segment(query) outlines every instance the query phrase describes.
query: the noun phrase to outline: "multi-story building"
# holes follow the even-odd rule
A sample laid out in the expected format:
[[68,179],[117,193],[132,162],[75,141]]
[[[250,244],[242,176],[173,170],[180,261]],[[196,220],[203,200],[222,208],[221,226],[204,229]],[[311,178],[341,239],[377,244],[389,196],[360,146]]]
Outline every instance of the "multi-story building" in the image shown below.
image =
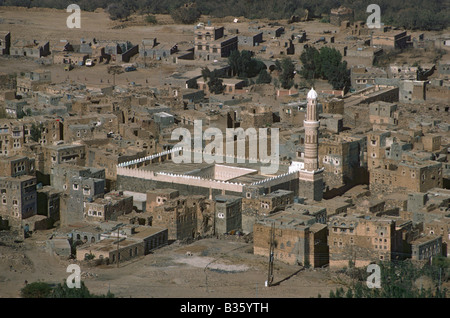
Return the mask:
[[442,236],[435,234],[428,234],[411,241],[411,248],[412,254],[411,258],[414,260],[430,261],[433,257],[438,256],[442,256]]
[[81,144],[65,144],[62,142],[55,145],[47,145],[42,148],[44,156],[44,168],[42,172],[45,174],[50,174],[51,168],[58,164],[66,163],[75,165],[84,166],[86,159],[86,146]]
[[51,72],[47,70],[35,70],[37,71],[28,72],[23,76],[17,77],[17,95],[26,95],[36,91],[43,90],[43,88],[51,82]]
[[116,221],[119,216],[124,214],[128,214],[132,212],[133,208],[133,196],[124,196],[122,192],[110,192],[105,194],[104,198],[98,198],[92,201],[85,202],[84,211],[85,219],[88,221],[106,221],[111,220]]
[[419,192],[427,192],[429,189],[442,187],[443,183],[442,168],[442,163],[434,161],[427,161],[409,162],[405,161],[397,164],[387,164],[377,168],[370,170],[370,189],[374,190],[375,189],[386,191],[391,191],[402,188],[408,191]]
[[351,261],[356,267],[365,266],[373,262],[382,261],[388,261],[400,259],[403,254],[400,232],[396,230],[396,224],[395,220],[377,217],[351,215],[349,216],[335,216],[330,218],[328,232],[329,232],[328,239],[330,258],[330,268],[337,268],[347,267]]
[[351,80],[351,87],[357,91],[366,88],[370,86],[374,86],[376,84],[375,79],[380,78],[388,78],[387,72],[382,69],[373,67],[358,66],[351,68],[350,76]]
[[35,172],[35,161],[33,158],[29,158],[25,156],[15,155],[14,156],[0,157],[0,177],[17,177],[23,175],[33,175]]
[[326,224],[316,223],[316,216],[305,215],[303,211],[283,211],[275,213],[261,220],[255,221],[253,232],[253,246],[254,254],[269,257],[271,240],[273,245],[273,258],[275,260],[290,264],[300,264],[304,266],[320,267],[328,264],[327,228]]
[[77,176],[74,176],[70,178],[68,186],[68,194],[64,194],[62,197],[61,219],[61,223],[65,225],[84,221],[87,216],[85,208],[86,203],[95,201],[98,198],[103,198],[105,191],[105,180],[103,179],[90,178]]
[[14,220],[20,220],[28,218],[37,214],[37,204],[36,181],[36,177],[32,176],[23,175],[16,177],[0,177],[0,196],[1,200],[0,207],[0,214]]
[[197,28],[195,32],[194,47],[194,55],[196,59],[203,59],[209,61],[217,60],[219,59],[228,57],[232,51],[238,49],[238,36],[225,35],[224,27],[216,27],[207,25],[203,27]]
[[1,33],[0,31],[0,55],[8,55],[10,54],[11,40],[11,36],[10,32],[6,31],[2,31]]
[[215,197],[215,234],[221,234],[228,233],[231,231],[235,231],[242,230],[242,198],[237,196],[224,195],[220,195]]
[[397,109],[397,104],[380,101],[379,102],[371,103],[369,106],[369,120],[371,124],[392,125],[398,125],[399,112]]

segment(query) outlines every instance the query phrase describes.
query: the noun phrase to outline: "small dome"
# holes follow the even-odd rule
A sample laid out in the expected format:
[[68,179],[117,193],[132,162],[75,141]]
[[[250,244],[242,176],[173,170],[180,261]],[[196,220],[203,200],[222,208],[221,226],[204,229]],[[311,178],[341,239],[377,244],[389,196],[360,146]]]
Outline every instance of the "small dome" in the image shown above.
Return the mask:
[[317,99],[318,94],[316,92],[312,87],[311,90],[308,92],[307,97],[309,99]]

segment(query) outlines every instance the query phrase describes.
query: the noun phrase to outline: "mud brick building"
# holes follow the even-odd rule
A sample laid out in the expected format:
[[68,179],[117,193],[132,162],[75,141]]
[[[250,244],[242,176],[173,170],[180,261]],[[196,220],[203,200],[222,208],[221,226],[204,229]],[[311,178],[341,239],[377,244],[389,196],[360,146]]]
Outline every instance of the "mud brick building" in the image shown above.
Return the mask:
[[314,216],[303,215],[302,211],[281,211],[273,214],[255,223],[253,233],[253,245],[254,254],[268,257],[270,248],[272,224],[274,224],[274,259],[288,264],[294,264],[309,265],[313,267],[320,267],[328,264],[327,227],[325,224],[316,223]]
[[403,248],[401,231],[396,228],[396,220],[375,217],[351,215],[352,216],[335,216],[329,219],[329,234],[328,239],[330,258],[330,268],[340,268],[347,267],[351,261],[356,267],[366,266],[372,262],[398,260],[403,254]]

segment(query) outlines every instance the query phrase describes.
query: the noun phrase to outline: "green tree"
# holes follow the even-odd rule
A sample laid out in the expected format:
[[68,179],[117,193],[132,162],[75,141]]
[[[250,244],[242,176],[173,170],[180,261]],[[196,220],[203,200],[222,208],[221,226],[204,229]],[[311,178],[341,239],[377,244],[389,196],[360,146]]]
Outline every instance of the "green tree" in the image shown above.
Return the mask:
[[145,21],[150,24],[157,24],[157,20],[155,16],[151,14],[150,14],[145,17]]
[[201,73],[204,80],[207,81],[207,84],[210,92],[214,94],[220,94],[224,92],[225,86],[223,85],[223,81],[216,70],[212,71],[210,71],[207,67],[202,69]]
[[28,284],[24,287],[21,290],[21,297],[24,298],[46,298],[50,296],[52,291],[52,288],[50,284],[43,282],[35,282]]
[[285,89],[289,89],[294,85],[294,81],[293,81],[295,74],[295,67],[291,59],[289,58],[285,58],[281,60],[281,65],[282,71],[280,75],[279,74],[279,78],[281,85],[281,87]]
[[195,5],[186,5],[176,9],[171,12],[171,16],[175,22],[179,23],[188,24],[192,24],[196,22],[200,17],[201,16],[201,12],[199,11]]
[[233,75],[242,78],[251,78],[257,76],[263,69],[267,69],[266,65],[261,61],[252,57],[252,52],[245,50],[241,51],[233,50],[228,58],[228,63],[231,69]]
[[320,54],[318,50],[314,47],[307,47],[300,56],[300,60],[302,64],[302,68],[299,74],[307,80],[319,78],[321,73]]
[[347,90],[350,86],[350,71],[347,67],[346,61],[342,61],[342,56],[340,52],[334,48],[322,47],[320,51],[313,47],[309,47],[304,50],[300,57],[300,59],[302,66],[300,73],[302,77],[309,81],[318,78],[326,80],[333,86],[333,89],[342,89]]
[[91,293],[85,285],[82,280],[80,283],[80,288],[69,288],[65,282],[62,284],[58,284],[52,291],[48,297],[51,298],[114,298],[114,294],[109,291],[104,295],[96,295]]
[[128,18],[130,16],[131,12],[130,10],[124,3],[120,2],[115,2],[108,5],[108,6],[106,10],[107,11],[109,15],[111,20],[124,20]]
[[266,84],[271,83],[272,79],[271,75],[268,73],[266,69],[262,69],[259,74],[256,80],[256,83],[259,84]]

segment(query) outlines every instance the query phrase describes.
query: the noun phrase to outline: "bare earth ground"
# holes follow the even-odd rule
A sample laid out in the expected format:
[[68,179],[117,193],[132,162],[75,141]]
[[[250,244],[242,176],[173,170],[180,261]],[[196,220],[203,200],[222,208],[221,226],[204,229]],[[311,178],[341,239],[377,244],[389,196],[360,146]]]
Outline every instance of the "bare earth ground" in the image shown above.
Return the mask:
[[[131,262],[120,264],[119,268],[115,265],[89,265],[85,262],[78,263],[82,272],[81,279],[93,294],[106,294],[109,288],[116,297],[135,298],[294,298],[327,297],[330,291],[339,287],[338,278],[327,269],[303,269],[298,266],[291,266],[275,261],[274,266],[274,286],[266,287],[268,268],[268,258],[253,254],[251,242],[211,239],[198,240],[188,245],[174,243]],[[12,247],[0,245],[0,298],[20,298],[20,289],[25,286],[25,280],[29,283],[39,281],[58,284],[66,280],[70,273],[66,273],[67,266],[75,261],[62,259],[46,251],[44,242],[51,231],[35,232],[32,237]]]

